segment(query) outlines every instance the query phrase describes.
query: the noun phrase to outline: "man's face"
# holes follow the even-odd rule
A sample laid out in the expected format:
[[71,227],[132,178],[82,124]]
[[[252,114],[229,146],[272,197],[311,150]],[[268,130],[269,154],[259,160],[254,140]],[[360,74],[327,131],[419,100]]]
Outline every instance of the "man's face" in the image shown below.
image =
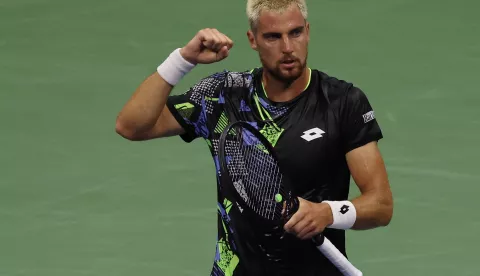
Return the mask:
[[281,13],[269,11],[262,11],[259,18],[257,27],[255,31],[250,30],[247,34],[252,48],[258,52],[263,66],[272,76],[281,81],[288,82],[292,82],[301,76],[305,68],[308,54],[309,30],[309,25],[305,20],[300,10],[296,5],[292,4],[290,8]]

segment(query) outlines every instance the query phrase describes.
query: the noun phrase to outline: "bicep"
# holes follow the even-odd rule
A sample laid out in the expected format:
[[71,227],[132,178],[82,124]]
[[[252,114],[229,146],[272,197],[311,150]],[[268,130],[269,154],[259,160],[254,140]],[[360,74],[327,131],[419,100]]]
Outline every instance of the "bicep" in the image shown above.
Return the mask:
[[383,158],[378,147],[377,142],[370,142],[360,147],[353,149],[346,154],[346,158],[352,177],[362,194],[371,192],[380,193],[387,200],[391,199],[390,187],[387,173]]
[[168,137],[173,136],[180,135],[185,133],[185,130],[183,128],[175,118],[167,106],[163,109],[163,110],[153,129],[153,131],[152,135],[159,137]]
[[183,128],[175,118],[167,106],[165,106],[162,111],[157,121],[152,129],[140,136],[138,140],[148,140],[152,139],[168,137],[173,136],[184,134],[185,130]]

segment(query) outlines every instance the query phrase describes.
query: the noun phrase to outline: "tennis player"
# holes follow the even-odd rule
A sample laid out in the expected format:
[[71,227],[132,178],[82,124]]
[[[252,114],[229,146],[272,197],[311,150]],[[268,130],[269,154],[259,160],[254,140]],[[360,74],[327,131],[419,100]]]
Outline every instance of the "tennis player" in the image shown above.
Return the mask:
[[[305,0],[247,0],[247,13],[250,24],[247,36],[252,49],[258,52],[262,67],[239,72],[225,71],[206,76],[181,95],[170,95],[174,86],[194,68],[221,61],[234,53],[232,40],[225,34],[215,29],[201,29],[186,45],[171,52],[152,75],[143,81],[117,116],[116,132],[130,141],[140,141],[178,135],[187,143],[203,137],[209,147],[218,172],[217,152],[219,135],[227,124],[236,120],[248,121],[262,132],[275,148],[289,178],[295,180],[295,193],[301,195],[299,211],[285,224],[287,236],[275,250],[269,250],[269,245],[258,240],[250,240],[244,229],[234,229],[230,222],[239,217],[240,212],[218,188],[218,237],[211,275],[294,275],[309,276],[342,274],[312,245],[311,237],[322,232],[346,256],[345,230],[364,230],[387,226],[391,220],[393,212],[393,201],[386,170],[377,143],[383,136],[371,105],[364,92],[353,84],[336,78],[309,66],[307,62],[310,28]],[[349,186],[351,176],[361,192],[358,197],[349,200]],[[268,119],[274,120],[272,125],[263,122]]]

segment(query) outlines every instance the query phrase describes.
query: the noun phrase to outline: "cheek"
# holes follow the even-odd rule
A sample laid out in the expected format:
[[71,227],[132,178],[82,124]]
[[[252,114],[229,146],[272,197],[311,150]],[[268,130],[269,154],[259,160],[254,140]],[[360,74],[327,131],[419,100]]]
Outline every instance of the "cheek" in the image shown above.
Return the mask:
[[276,57],[274,49],[271,47],[265,46],[263,47],[259,47],[259,51],[260,55],[264,60],[266,62],[270,64],[274,64],[276,60],[277,57]]
[[264,62],[271,63],[273,56],[272,57],[272,52],[267,48],[259,48],[258,53],[259,53],[261,58],[262,58]]
[[308,47],[308,42],[306,40],[302,39],[303,40],[296,41],[295,46],[296,50],[303,53],[306,52],[306,51]]

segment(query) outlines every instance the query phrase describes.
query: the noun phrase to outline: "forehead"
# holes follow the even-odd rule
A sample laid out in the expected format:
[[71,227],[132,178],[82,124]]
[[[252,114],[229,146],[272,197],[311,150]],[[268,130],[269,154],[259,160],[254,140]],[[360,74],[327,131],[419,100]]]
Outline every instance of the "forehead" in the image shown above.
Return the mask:
[[280,12],[276,11],[266,10],[262,10],[259,16],[257,29],[261,32],[285,32],[297,27],[305,25],[305,20],[300,10],[297,5],[293,4],[290,7]]

